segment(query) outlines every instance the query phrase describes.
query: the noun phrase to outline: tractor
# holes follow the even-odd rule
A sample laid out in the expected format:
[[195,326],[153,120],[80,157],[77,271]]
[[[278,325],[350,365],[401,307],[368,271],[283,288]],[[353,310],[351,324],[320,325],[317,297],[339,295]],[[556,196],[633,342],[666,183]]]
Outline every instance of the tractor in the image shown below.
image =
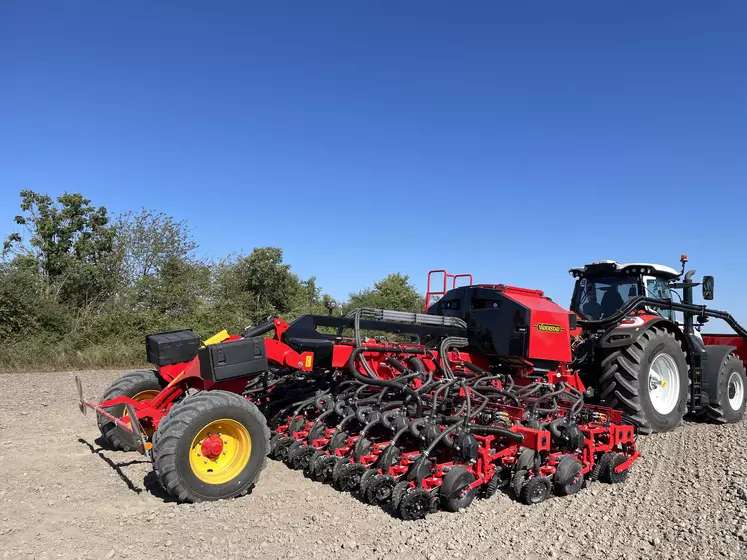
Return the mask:
[[[412,520],[440,507],[452,512],[468,506],[476,496],[489,497],[501,487],[528,505],[581,491],[588,482],[622,483],[639,455],[637,434],[674,429],[688,412],[720,423],[737,422],[744,416],[747,380],[742,359],[747,358],[747,332],[730,314],[693,303],[693,288],[702,286],[704,300],[713,299],[713,277],[694,282],[683,255],[681,271],[659,265],[601,262],[570,270],[577,282],[569,311],[537,290],[497,284],[475,284],[471,275],[451,275],[442,270],[429,272],[425,313],[362,308],[341,316],[304,315],[290,323],[273,316],[235,336],[222,332],[204,341],[191,330],[146,335],[147,356],[154,369],[127,373],[109,387],[100,402],[85,401],[81,381],[76,378],[80,411],[95,410],[104,443],[118,449],[136,449],[152,459],[157,480],[180,501],[195,502],[236,497],[249,493],[270,455],[320,482],[328,482]],[[723,319],[735,330],[735,335],[701,335],[700,329],[709,318]]]
[[[574,367],[578,369],[588,397],[594,396],[607,406],[623,411],[627,420],[637,425],[642,433],[667,431],[677,427],[687,412],[720,423],[738,422],[744,415],[747,381],[742,360],[747,358],[747,332],[726,312],[713,310],[693,303],[693,288],[702,286],[703,300],[713,300],[714,278],[706,275],[700,283],[692,281],[695,271],[684,272],[688,257],[682,255],[680,271],[667,266],[643,263],[622,264],[614,261],[602,261],[571,269],[570,274],[576,279],[570,308],[578,317],[577,328],[573,333]],[[710,317],[723,319],[735,330],[736,335],[701,335],[700,330]]]

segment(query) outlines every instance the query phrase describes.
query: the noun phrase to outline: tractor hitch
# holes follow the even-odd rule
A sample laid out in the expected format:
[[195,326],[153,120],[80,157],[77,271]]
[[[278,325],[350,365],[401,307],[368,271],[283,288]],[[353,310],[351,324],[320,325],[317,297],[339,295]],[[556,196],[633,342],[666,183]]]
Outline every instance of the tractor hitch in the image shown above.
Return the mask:
[[[84,398],[83,393],[82,383],[78,376],[75,376],[75,383],[79,398],[78,407],[82,414],[86,416],[88,408],[111,421],[119,428],[131,434],[134,438],[137,451],[151,459],[151,452],[152,444],[148,442],[143,430],[137,418],[135,408],[128,402],[124,403],[126,415],[118,418],[111,414],[98,404],[92,402]],[[136,419],[132,422],[128,419]]]

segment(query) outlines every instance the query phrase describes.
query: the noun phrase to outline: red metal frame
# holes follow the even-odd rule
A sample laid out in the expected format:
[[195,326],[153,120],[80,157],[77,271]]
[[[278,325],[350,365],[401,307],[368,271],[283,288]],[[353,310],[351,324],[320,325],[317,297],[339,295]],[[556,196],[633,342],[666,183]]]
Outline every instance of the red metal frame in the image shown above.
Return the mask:
[[[446,270],[440,269],[442,270],[432,270],[428,272],[427,281],[427,289],[425,301],[425,309],[426,311],[431,304],[431,297],[437,295],[444,296],[450,289],[454,289],[458,287],[458,279],[463,278],[468,278],[470,282],[466,285],[473,285],[473,278],[472,274],[449,274]],[[432,291],[432,274],[443,274],[443,291]],[[452,279],[452,287],[448,289],[448,280]]]

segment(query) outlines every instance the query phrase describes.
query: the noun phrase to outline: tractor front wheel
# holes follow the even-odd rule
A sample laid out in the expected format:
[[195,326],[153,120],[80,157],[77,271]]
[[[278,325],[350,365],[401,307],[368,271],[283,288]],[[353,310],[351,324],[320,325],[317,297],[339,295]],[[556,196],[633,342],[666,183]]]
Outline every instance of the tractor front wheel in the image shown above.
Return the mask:
[[236,497],[248,493],[256,482],[267,461],[270,434],[265,419],[256,406],[243,397],[229,392],[216,390],[199,393],[172,407],[167,418],[160,425],[155,440],[154,467],[163,488],[183,502],[200,502]]
[[674,334],[662,328],[654,326],[641,335],[638,340],[629,346],[613,350],[602,362],[602,373],[599,380],[601,398],[606,405],[623,411],[630,421],[638,425],[641,433],[661,432],[670,430],[678,426],[687,410],[689,375],[685,354]]

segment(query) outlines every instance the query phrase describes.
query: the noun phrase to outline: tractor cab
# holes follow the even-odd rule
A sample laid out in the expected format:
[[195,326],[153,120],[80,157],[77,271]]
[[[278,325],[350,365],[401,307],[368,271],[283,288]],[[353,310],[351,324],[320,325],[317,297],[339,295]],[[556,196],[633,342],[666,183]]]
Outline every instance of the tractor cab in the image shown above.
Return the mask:
[[[570,309],[585,320],[600,320],[615,314],[629,299],[640,296],[661,299],[671,299],[670,282],[680,277],[682,273],[668,266],[645,263],[632,263],[622,264],[615,261],[602,261],[569,270],[576,280]],[[660,309],[655,312],[667,319],[674,321],[674,312],[669,309]]]

